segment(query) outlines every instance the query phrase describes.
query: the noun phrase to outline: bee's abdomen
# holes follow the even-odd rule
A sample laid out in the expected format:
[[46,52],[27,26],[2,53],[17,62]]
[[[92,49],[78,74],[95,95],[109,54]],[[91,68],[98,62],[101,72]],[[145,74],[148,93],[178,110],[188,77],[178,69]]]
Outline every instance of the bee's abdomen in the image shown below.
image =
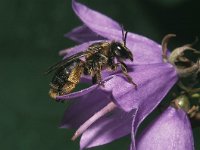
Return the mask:
[[55,87],[53,88],[57,88],[57,90],[61,89],[67,82],[70,75],[73,69],[77,67],[76,66],[80,63],[81,60],[77,59],[79,60],[74,61],[70,63],[65,66],[62,67],[57,70],[51,82],[51,84]]
[[54,86],[58,87],[62,87],[66,82],[67,80],[67,76],[70,76],[65,72],[68,71],[67,68],[61,68],[58,70],[57,71],[54,76],[51,82]]

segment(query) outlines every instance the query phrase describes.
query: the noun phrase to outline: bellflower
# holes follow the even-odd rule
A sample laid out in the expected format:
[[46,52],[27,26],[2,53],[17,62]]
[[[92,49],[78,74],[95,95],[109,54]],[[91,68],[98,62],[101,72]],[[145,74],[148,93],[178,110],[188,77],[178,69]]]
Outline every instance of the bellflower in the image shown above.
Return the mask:
[[[177,125],[183,126],[183,129],[188,127],[188,122],[185,118],[186,114],[181,111],[176,111],[172,108],[167,109],[156,122],[155,125],[150,126],[149,128],[139,140],[135,142],[135,136],[138,128],[141,123],[158,105],[172,87],[178,81],[178,75],[177,71],[173,65],[167,62],[163,62],[162,51],[162,46],[145,37],[129,32],[127,37],[126,46],[130,49],[134,57],[134,62],[126,62],[128,69],[128,73],[137,85],[137,89],[125,79],[120,71],[114,72],[102,71],[104,86],[100,86],[96,84],[80,91],[56,97],[59,100],[72,102],[72,104],[66,111],[60,126],[62,128],[71,128],[78,129],[72,139],[75,139],[82,134],[80,142],[80,149],[88,148],[106,144],[124,136],[131,134],[132,139],[131,148],[132,150],[139,149],[142,142],[147,141],[147,146],[152,144],[148,135],[148,132],[156,135],[154,128],[158,128],[159,122],[162,122],[159,130],[163,130],[165,119],[168,120],[167,116],[177,121]],[[105,40],[110,41],[122,41],[121,27],[117,22],[102,14],[89,8],[75,0],[73,0],[72,3],[73,10],[83,23],[84,25],[74,29],[69,33],[64,35],[82,44],[60,52],[60,54],[64,56],[64,59],[81,51],[86,50],[88,46],[99,41]],[[158,136],[161,137],[161,146],[164,139],[169,137],[169,135],[164,136],[160,135]],[[84,76],[81,80],[89,82],[90,78]],[[182,123],[187,121],[187,126]],[[175,122],[170,126],[176,126]],[[179,134],[180,129],[175,133]],[[179,143],[175,140],[175,144]]]
[[147,127],[136,141],[137,149],[138,150],[143,150],[148,148],[148,150],[162,150],[163,148],[167,150],[194,150],[194,146],[193,137],[191,126],[187,114],[184,110],[180,109],[175,109],[174,107],[170,107],[164,111],[159,117]]
[[181,150],[194,150],[194,144],[191,125],[190,121],[187,116],[194,118],[198,116],[198,106],[190,108],[190,99],[195,95],[198,93],[199,89],[193,89],[188,93],[182,94],[176,98],[171,102],[171,106],[170,106],[154,121],[145,129],[136,141],[137,149],[138,150],[146,149],[147,146],[149,150],[161,150],[164,148],[168,150],[174,150],[172,149]]
[[[176,74],[172,71],[174,71],[168,64],[162,65],[154,64],[148,65],[134,66],[134,71],[128,73],[135,78],[134,79],[138,86],[137,90],[129,83],[123,78],[121,74],[116,74],[110,79],[104,83],[104,87],[94,85],[87,89],[77,92],[63,96],[59,97],[59,99],[68,99],[77,97],[79,98],[71,101],[75,101],[73,105],[65,111],[65,115],[61,124],[61,127],[73,128],[77,128],[80,126],[93,115],[103,108],[112,101],[119,107],[113,111],[111,116],[104,116],[96,122],[91,125],[83,134],[81,138],[81,148],[91,147],[100,145],[108,143],[123,136],[130,134],[130,133],[134,136],[137,129],[139,125],[152,110],[156,107],[166,94],[176,80]],[[166,83],[170,85],[171,86],[166,86]],[[150,73],[151,77],[148,77]]]

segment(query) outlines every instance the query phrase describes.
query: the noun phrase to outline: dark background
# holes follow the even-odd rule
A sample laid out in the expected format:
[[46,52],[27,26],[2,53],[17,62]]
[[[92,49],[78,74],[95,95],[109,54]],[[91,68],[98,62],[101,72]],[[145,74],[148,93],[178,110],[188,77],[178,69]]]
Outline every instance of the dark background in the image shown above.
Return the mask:
[[[0,68],[0,126],[0,150],[9,150],[13,149],[18,150],[52,150],[56,149],[63,150],[77,150],[79,146],[78,141],[74,142],[69,141],[73,133],[64,129],[59,129],[58,126],[60,120],[67,105],[58,103],[51,100],[48,95],[50,76],[44,76],[43,73],[48,67],[61,59],[58,55],[58,51],[75,44],[69,40],[64,38],[63,35],[74,27],[80,24],[80,22],[71,9],[71,0],[56,1],[42,0],[1,0],[0,5]],[[172,41],[171,47],[192,42],[196,36],[200,37],[200,26],[198,13],[200,8],[198,0],[112,0],[88,0],[83,2],[97,10],[113,18],[124,25],[129,31],[144,35],[160,43],[164,35],[168,33],[177,33],[177,38]],[[129,137],[117,141],[104,147],[96,148],[105,150],[109,149],[118,150],[128,149],[130,141]],[[196,129],[194,133],[196,144],[196,149],[200,149],[199,139],[199,129]],[[195,47],[200,50],[199,42]]]

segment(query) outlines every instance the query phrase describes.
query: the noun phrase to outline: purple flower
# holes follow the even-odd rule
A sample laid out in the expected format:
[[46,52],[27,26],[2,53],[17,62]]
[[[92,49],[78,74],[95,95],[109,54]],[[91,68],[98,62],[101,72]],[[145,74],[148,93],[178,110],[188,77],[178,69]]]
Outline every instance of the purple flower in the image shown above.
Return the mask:
[[168,64],[151,64],[147,65],[134,65],[134,71],[128,73],[134,78],[134,80],[138,86],[137,90],[129,83],[123,78],[121,74],[116,74],[112,76],[113,77],[104,83],[105,87],[94,85],[87,89],[60,97],[58,98],[67,99],[78,97],[75,99],[70,101],[75,101],[73,105],[65,111],[65,115],[61,124],[61,127],[73,128],[77,128],[80,126],[93,115],[97,112],[103,108],[112,101],[118,106],[112,113],[110,116],[104,116],[90,126],[83,134],[81,138],[81,148],[92,147],[108,143],[121,137],[130,134],[130,132],[133,137],[133,143],[137,129],[140,124],[151,111],[157,106],[167,93],[169,89],[173,86],[177,79],[176,74],[173,68]]
[[[160,45],[151,40],[139,35],[129,32],[127,39],[127,46],[132,52],[134,56],[134,62],[126,62],[129,70],[129,74],[137,85],[137,89],[133,88],[133,85],[126,81],[121,72],[112,72],[104,71],[103,74],[104,83],[105,87],[94,85],[80,91],[57,97],[58,99],[71,101],[73,103],[66,111],[62,121],[60,127],[65,128],[70,128],[81,129],[76,132],[78,135],[83,133],[80,142],[81,149],[102,145],[113,141],[126,135],[131,134],[132,139],[131,150],[142,149],[143,142],[147,141],[146,147],[151,145],[158,146],[156,141],[165,147],[166,141],[162,141],[166,138],[168,138],[172,135],[181,135],[184,139],[186,133],[190,133],[188,120],[185,113],[180,110],[176,110],[170,107],[144,132],[140,139],[135,142],[135,136],[138,128],[141,123],[158,105],[178,79],[177,73],[174,67],[169,63],[164,63],[162,56],[162,49]],[[70,49],[61,51],[60,54],[66,58],[76,53],[87,49],[87,47],[93,43],[98,42],[95,40],[121,41],[122,37],[120,25],[113,20],[73,0],[72,5],[74,11],[84,24],[84,25],[76,28],[69,33],[64,35],[82,44],[79,45]],[[163,135],[166,132],[161,132],[167,123],[174,128],[174,133]],[[155,139],[151,142],[149,139],[156,135],[162,140],[159,141]],[[174,140],[175,145],[182,142],[182,138],[179,140]],[[81,80],[89,82],[90,78],[85,77]],[[173,127],[177,125],[181,126],[180,129]],[[186,129],[184,133],[181,133],[181,129]],[[159,134],[155,134],[157,128]],[[192,140],[191,136],[187,136]],[[112,112],[109,114],[106,112]]]
[[[195,73],[199,72],[199,63],[192,64],[192,66],[185,69],[176,66],[175,63],[178,57],[184,63],[188,63],[188,58],[181,59],[177,54],[183,53],[188,48],[196,54],[198,53],[188,45],[182,47],[177,49],[178,53],[173,51],[173,56],[168,59],[167,55],[162,56],[166,53],[166,42],[162,43],[162,47],[151,40],[139,35],[130,32],[127,37],[126,46],[130,49],[134,56],[134,62],[126,62],[129,74],[137,85],[137,89],[132,86],[124,77],[120,71],[115,72],[103,71],[104,86],[94,85],[80,91],[61,96],[57,96],[57,99],[71,101],[72,104],[66,111],[60,126],[62,128],[71,128],[78,129],[72,138],[73,140],[82,134],[80,142],[80,149],[88,148],[106,144],[124,136],[131,134],[132,139],[130,147],[131,150],[156,149],[175,149],[179,150],[194,149],[192,133],[189,121],[185,112],[181,110],[177,110],[170,107],[160,116],[136,139],[137,130],[142,121],[154,110],[172,87],[180,77],[187,77],[195,71]],[[99,41],[121,41],[122,37],[121,30],[121,26],[113,20],[73,0],[72,5],[74,11],[84,24],[74,29],[65,36],[82,44],[60,52],[65,59],[81,51],[87,50],[88,46]],[[91,78],[83,77],[81,81],[90,82]],[[170,34],[164,41],[168,41],[169,36],[175,36]]]
[[190,122],[187,115],[185,111],[181,109],[176,109],[172,107],[170,107],[164,111],[155,121],[148,126],[137,140],[136,139],[137,150],[143,150],[148,148],[148,150],[164,150],[162,149],[171,150],[194,150],[194,146],[192,130],[191,127]]

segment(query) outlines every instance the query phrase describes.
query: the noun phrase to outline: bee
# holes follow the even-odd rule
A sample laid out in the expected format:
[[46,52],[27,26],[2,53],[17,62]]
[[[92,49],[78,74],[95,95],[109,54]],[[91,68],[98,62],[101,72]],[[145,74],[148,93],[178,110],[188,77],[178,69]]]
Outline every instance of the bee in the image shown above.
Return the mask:
[[[103,85],[102,82],[101,71],[105,69],[109,69],[114,71],[119,67],[121,67],[122,72],[127,79],[132,84],[136,87],[138,86],[133,82],[132,78],[128,75],[127,67],[124,61],[128,59],[132,61],[133,61],[133,55],[129,49],[126,46],[127,30],[125,33],[123,29],[122,30],[122,42],[112,41],[111,42],[105,41],[94,43],[87,48],[86,50],[73,55],[68,58],[61,61],[49,68],[46,73],[49,73],[55,70],[55,73],[50,84],[50,89],[49,94],[51,98],[56,99],[57,96],[61,96],[70,93],[76,86],[80,81],[81,76],[84,75],[88,75],[92,77],[92,83],[95,84]],[[80,58],[84,58],[84,60],[82,59]]]

